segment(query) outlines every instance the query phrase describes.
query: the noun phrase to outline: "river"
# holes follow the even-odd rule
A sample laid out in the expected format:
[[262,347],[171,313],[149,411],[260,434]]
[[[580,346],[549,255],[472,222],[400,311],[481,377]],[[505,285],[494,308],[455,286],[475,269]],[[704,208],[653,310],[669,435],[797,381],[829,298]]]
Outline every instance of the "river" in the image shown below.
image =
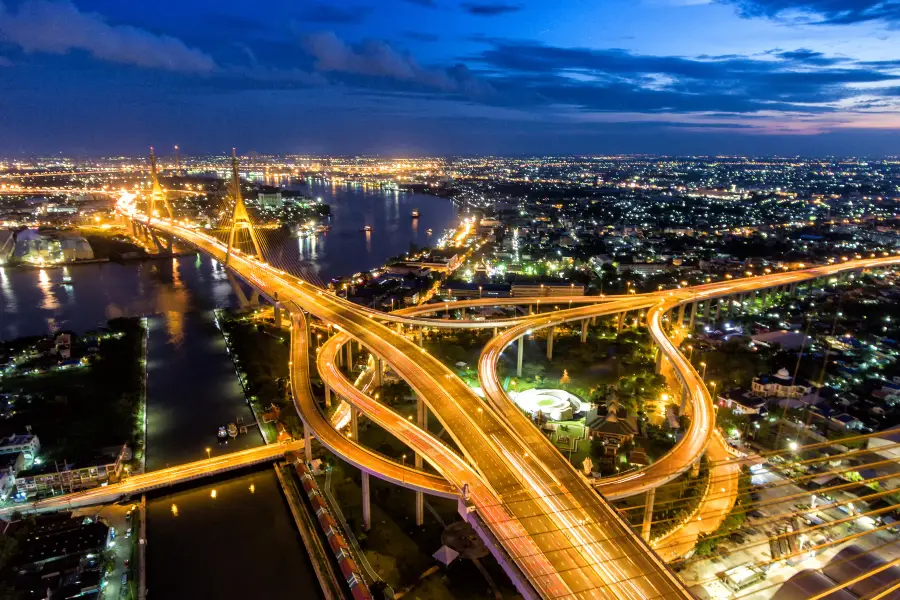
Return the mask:
[[[64,330],[82,332],[104,325],[108,319],[123,316],[147,316],[149,325],[148,367],[148,470],[206,457],[206,447],[213,455],[263,443],[255,429],[222,447],[215,438],[216,428],[241,416],[248,422],[253,421],[214,319],[214,309],[233,306],[236,302],[222,266],[204,255],[171,259],[80,265],[64,269],[24,270],[0,267],[0,340]],[[316,578],[270,469],[152,498],[148,510],[148,588],[154,597],[170,599],[209,597],[232,599],[280,597],[285,594],[318,597]],[[332,205],[331,231],[314,238],[292,240],[281,252],[297,252],[324,279],[370,269],[383,263],[386,258],[407,251],[411,242],[424,246],[457,221],[457,210],[447,199],[346,186],[311,185],[300,189]],[[418,220],[410,218],[413,207],[421,211]],[[374,229],[369,235],[359,231],[367,224]],[[171,504],[178,505],[178,516],[172,515]],[[433,228],[433,238],[424,231]]]

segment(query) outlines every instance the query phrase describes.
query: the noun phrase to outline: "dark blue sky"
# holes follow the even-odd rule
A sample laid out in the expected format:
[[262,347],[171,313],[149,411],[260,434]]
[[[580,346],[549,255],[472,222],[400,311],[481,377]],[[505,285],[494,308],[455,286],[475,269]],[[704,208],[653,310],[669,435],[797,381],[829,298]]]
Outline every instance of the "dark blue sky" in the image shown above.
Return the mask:
[[425,154],[666,153],[830,154],[900,154],[900,0],[231,0],[0,0],[0,155],[61,152],[141,154],[146,146],[180,144],[186,153],[225,151],[232,146],[261,152]]

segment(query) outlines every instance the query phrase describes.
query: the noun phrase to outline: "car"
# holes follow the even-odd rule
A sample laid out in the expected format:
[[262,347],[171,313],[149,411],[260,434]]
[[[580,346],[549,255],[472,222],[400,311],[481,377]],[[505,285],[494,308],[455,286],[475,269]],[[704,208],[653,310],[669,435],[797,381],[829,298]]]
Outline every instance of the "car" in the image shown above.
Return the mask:
[[124,567],[128,568],[130,564],[130,560],[126,558],[124,561]]
[[132,518],[132,510],[130,510],[126,513],[125,518],[129,520]]
[[126,532],[126,537],[131,537],[132,533],[132,529],[133,528],[129,527]]
[[741,545],[745,543],[745,537],[740,534],[736,532],[732,533],[731,533],[729,537],[731,541],[738,545]]
[[757,509],[754,510],[749,512],[749,516],[753,518],[761,519],[766,517],[768,516],[764,511]]

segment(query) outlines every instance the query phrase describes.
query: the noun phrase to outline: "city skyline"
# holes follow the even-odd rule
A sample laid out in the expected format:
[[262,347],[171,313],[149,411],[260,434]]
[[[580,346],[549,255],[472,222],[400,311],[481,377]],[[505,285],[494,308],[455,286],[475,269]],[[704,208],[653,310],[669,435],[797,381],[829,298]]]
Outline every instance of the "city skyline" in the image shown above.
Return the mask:
[[367,2],[277,4],[261,14],[248,3],[160,2],[151,8],[103,1],[27,0],[0,5],[0,61],[6,109],[0,123],[6,154],[138,154],[144,146],[181,144],[187,154],[225,153],[231,145],[271,153],[425,155],[529,155],[610,153],[881,156],[900,153],[898,103],[900,96],[900,52],[894,48],[900,8],[891,1],[656,0],[586,6],[575,2],[451,2],[447,0],[394,0],[377,5]]

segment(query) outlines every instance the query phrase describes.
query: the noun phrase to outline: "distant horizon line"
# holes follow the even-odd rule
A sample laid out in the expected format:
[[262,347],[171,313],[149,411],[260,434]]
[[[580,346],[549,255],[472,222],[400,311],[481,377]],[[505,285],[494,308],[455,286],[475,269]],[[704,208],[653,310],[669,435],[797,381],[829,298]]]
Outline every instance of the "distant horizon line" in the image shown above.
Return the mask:
[[[734,153],[712,154],[642,153],[609,153],[533,154],[529,153],[517,154],[404,154],[358,153],[313,154],[285,152],[279,153],[257,153],[251,149],[250,153],[238,153],[238,157],[261,158],[334,159],[412,159],[423,160],[427,159],[444,160],[482,158],[487,159],[545,159],[549,158],[618,159],[622,158],[727,159],[812,160],[900,160],[900,154],[852,154],[842,155],[832,154],[814,155],[792,154],[738,154]],[[62,152],[49,154],[37,153],[24,153],[16,155],[0,155],[0,161],[47,160],[121,160],[146,159],[150,149],[148,145],[147,154],[67,154]],[[178,154],[179,159],[231,159],[230,150],[223,153]],[[154,145],[157,157],[175,157],[174,145],[171,152],[160,153]]]

